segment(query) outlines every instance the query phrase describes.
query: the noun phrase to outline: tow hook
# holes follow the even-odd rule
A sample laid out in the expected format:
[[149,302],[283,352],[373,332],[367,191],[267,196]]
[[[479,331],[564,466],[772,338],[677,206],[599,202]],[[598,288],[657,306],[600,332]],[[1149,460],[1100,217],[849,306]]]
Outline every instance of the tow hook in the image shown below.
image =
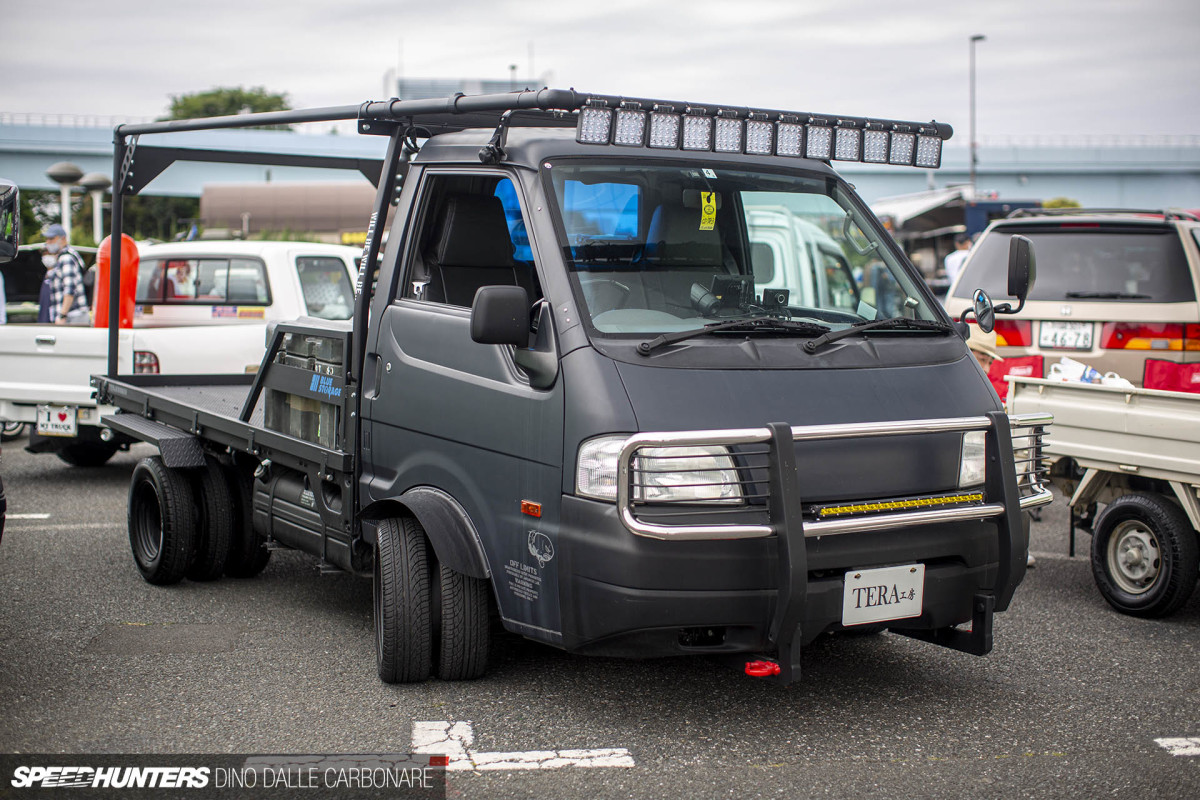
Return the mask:
[[753,677],[771,677],[779,675],[781,671],[781,667],[778,663],[767,660],[753,660],[746,663],[744,669],[746,675]]

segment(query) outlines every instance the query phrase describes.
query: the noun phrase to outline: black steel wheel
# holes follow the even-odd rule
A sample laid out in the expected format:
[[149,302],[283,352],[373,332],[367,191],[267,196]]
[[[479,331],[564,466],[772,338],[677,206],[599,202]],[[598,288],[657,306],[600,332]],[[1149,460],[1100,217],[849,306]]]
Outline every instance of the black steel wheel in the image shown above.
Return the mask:
[[380,521],[373,574],[374,621],[378,675],[386,683],[401,683],[421,681],[429,677],[432,666],[432,635],[428,547],[423,529],[415,519],[405,517]]
[[233,508],[232,515],[233,522],[228,555],[225,565],[225,575],[236,578],[249,578],[258,575],[268,564],[271,554],[265,544],[265,539],[253,529],[253,475],[249,470],[232,464],[222,469],[228,485]]
[[205,467],[192,471],[197,518],[194,555],[185,577],[195,581],[210,581],[219,578],[225,570],[234,523],[234,505],[231,491],[220,465],[213,460],[207,458]]
[[436,675],[443,680],[467,680],[481,677],[486,671],[490,645],[489,606],[489,582],[485,580],[471,577],[455,571],[444,565],[438,565],[439,587],[438,647]]
[[178,471],[165,466],[159,456],[143,458],[133,470],[128,500],[128,525],[131,547],[137,568],[148,583],[166,585],[178,582],[187,572],[194,548],[195,524],[194,498],[190,482]]
[[1196,534],[1183,511],[1172,502],[1158,495],[1134,493],[1120,497],[1106,506],[1096,519],[1091,550],[1091,561],[1094,578],[1102,595],[1109,604],[1122,613],[1143,617],[1163,617],[1174,612],[1187,601],[1195,586],[1200,565],[1200,549]]
[[56,453],[61,460],[73,466],[82,467],[99,467],[108,462],[119,449],[119,444],[115,442],[91,441],[75,442],[64,446]]
[[6,442],[15,440],[23,434],[25,429],[25,423],[13,421],[4,420],[0,426],[0,441]]

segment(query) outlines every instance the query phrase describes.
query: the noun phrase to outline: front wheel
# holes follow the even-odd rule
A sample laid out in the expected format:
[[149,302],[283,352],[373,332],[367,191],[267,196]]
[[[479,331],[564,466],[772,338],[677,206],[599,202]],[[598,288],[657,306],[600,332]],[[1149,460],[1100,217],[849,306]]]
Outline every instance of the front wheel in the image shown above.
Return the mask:
[[15,440],[23,434],[25,427],[25,423],[5,420],[0,427],[0,441],[6,442]]
[[481,677],[486,671],[490,646],[489,593],[489,581],[459,573],[444,565],[438,565],[439,591],[439,622],[437,676],[443,680],[467,680]]
[[374,625],[376,636],[377,666],[380,679],[386,683],[403,683],[421,681],[429,677],[432,667],[432,633],[428,546],[423,528],[414,518],[385,519],[379,523],[373,577]]
[[1101,594],[1109,604],[1122,613],[1143,617],[1162,617],[1173,613],[1187,601],[1195,586],[1200,565],[1200,548],[1196,534],[1183,511],[1166,499],[1153,494],[1131,494],[1120,497],[1104,508],[1095,521],[1091,553],[1093,575]]

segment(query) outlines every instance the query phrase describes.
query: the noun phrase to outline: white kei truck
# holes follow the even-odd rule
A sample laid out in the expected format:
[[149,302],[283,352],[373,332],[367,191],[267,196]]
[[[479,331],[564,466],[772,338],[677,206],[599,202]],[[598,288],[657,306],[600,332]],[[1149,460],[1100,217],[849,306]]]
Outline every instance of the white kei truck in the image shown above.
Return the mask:
[[[305,242],[201,241],[147,245],[140,248],[133,328],[120,330],[117,348],[122,369],[139,374],[179,374],[183,373],[240,374],[257,369],[264,350],[268,323],[305,316],[331,320],[349,319],[353,308],[353,286],[358,249],[337,245]],[[100,466],[132,441],[102,424],[102,416],[116,409],[96,404],[88,376],[106,369],[109,333],[103,328],[37,324],[0,325],[0,420],[31,425],[29,450],[54,453],[74,466]]]

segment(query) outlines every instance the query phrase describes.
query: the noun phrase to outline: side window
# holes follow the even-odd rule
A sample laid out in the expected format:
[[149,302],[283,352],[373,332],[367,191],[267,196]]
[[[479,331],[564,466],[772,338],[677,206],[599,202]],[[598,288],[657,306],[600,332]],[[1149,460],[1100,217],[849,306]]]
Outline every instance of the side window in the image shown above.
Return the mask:
[[176,305],[268,305],[272,301],[263,261],[250,258],[216,258],[182,259],[147,259],[140,263],[135,298],[137,303]]
[[352,314],[354,299],[353,289],[345,264],[340,258],[328,256],[301,256],[296,259],[296,267],[301,286],[306,312],[310,316],[326,319],[349,319]]
[[149,303],[159,303],[163,301],[165,286],[165,265],[161,261],[150,259],[139,261],[137,286],[135,292],[135,302],[142,304]]
[[410,252],[400,296],[422,301],[469,308],[479,287],[493,285],[522,286],[532,302],[541,297],[525,222],[522,216],[515,188],[507,177],[484,175],[438,175],[426,178],[421,204],[424,211],[415,248]]

